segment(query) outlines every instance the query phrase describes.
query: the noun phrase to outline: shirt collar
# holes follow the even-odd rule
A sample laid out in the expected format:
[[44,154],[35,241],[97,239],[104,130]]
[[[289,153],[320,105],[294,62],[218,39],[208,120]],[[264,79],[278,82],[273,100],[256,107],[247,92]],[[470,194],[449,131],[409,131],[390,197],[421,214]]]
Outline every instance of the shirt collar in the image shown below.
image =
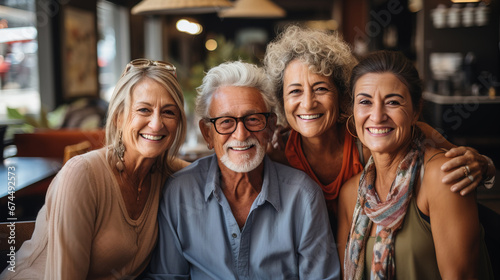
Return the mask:
[[[263,183],[261,191],[253,205],[260,206],[267,201],[278,211],[280,211],[281,207],[278,175],[275,164],[266,155],[264,159],[264,168]],[[219,201],[222,194],[223,196],[220,186],[220,171],[216,155],[214,154],[211,159],[206,180],[205,191],[205,202],[213,194]]]
[[209,197],[213,194],[217,196],[216,188],[217,186],[220,191],[220,170],[218,166],[218,162],[216,154],[214,153],[211,157],[211,158],[206,179],[205,192],[205,201],[207,201]]

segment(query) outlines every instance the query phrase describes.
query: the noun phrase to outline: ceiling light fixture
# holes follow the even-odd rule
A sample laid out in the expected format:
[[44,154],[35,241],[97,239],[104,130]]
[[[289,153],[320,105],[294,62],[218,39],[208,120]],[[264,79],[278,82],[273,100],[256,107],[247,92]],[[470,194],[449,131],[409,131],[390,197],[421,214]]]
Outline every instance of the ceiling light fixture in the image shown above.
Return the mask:
[[191,14],[214,13],[233,6],[231,2],[227,0],[144,0],[133,7],[131,13],[135,15],[143,15],[166,14]]
[[286,11],[269,0],[236,0],[233,8],[225,9],[218,12],[219,17],[224,18],[280,18],[286,16]]

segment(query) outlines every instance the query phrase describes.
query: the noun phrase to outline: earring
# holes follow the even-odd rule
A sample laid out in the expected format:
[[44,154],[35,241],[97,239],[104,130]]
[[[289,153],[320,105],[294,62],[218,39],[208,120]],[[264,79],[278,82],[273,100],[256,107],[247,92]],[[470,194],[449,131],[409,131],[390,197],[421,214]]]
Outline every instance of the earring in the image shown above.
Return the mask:
[[207,147],[210,151],[212,148],[209,143],[207,143]]
[[352,133],[351,132],[349,128],[349,124],[350,120],[353,116],[354,115],[350,115],[347,120],[346,123],[346,128],[348,132],[352,137],[357,138],[358,138],[357,136]]
[[122,131],[119,132],[119,137],[118,146],[114,148],[119,160],[118,160],[116,164],[116,167],[119,172],[122,172],[124,169],[124,160],[123,158],[125,150],[125,147],[122,141]]

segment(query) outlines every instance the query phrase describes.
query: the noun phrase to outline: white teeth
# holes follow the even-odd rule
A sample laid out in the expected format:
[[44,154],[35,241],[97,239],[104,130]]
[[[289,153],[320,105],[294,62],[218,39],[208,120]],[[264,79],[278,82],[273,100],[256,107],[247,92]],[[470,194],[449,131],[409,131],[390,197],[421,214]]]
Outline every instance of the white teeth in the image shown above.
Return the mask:
[[315,114],[313,115],[299,115],[299,118],[307,120],[315,119],[320,117],[320,114]]
[[388,128],[379,129],[377,128],[370,128],[368,129],[371,133],[376,134],[383,134],[387,133],[392,129]]
[[141,134],[142,137],[149,140],[153,140],[155,141],[159,140],[163,138],[163,136],[158,136],[143,134]]
[[234,150],[239,151],[243,151],[251,148],[253,146],[247,146],[245,147],[230,147]]

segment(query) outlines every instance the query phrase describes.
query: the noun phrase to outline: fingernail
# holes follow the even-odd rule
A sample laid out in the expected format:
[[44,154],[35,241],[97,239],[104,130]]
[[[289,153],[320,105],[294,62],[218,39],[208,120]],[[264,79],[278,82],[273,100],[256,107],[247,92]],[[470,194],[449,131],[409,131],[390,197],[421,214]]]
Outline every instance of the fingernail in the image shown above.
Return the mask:
[[451,187],[451,191],[454,192],[458,191],[457,190],[457,187]]

